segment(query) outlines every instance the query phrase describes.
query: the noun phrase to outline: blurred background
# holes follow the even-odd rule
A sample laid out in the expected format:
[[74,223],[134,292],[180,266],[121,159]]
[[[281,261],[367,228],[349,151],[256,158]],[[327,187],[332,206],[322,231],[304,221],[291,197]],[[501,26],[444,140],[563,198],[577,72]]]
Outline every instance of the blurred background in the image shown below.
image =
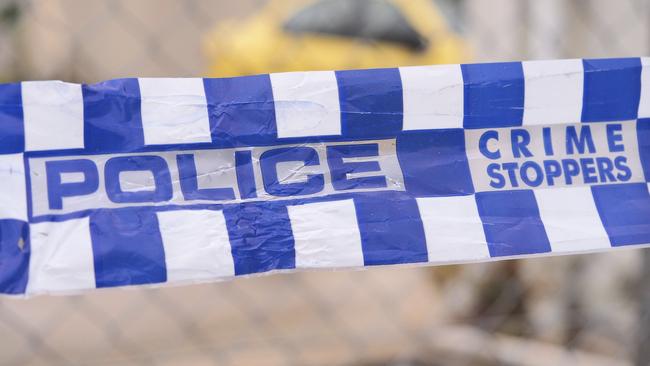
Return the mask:
[[[152,289],[114,289],[63,297],[39,297],[28,300],[0,299],[0,365],[113,365],[453,365],[646,365],[650,363],[650,282],[650,252],[641,250],[627,250],[610,253],[428,268],[380,268],[364,271],[316,272],[239,279],[231,282]],[[643,0],[339,0],[314,1],[300,0],[105,0],[0,0],[0,81],[52,79],[89,83],[112,78],[136,76],[227,76],[294,70],[337,69],[506,60],[637,56],[650,54],[650,2]]]

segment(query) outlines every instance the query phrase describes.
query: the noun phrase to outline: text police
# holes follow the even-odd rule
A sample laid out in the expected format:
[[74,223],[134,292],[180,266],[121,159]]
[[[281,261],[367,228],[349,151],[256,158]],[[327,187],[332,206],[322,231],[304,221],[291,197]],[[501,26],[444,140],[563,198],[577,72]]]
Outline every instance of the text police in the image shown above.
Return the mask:
[[220,203],[321,196],[339,192],[387,190],[404,190],[403,178],[395,150],[395,139],[363,142],[301,144],[297,146],[256,147],[250,148],[82,156],[68,157],[42,157],[29,159],[34,215],[63,213],[95,208],[141,205]]

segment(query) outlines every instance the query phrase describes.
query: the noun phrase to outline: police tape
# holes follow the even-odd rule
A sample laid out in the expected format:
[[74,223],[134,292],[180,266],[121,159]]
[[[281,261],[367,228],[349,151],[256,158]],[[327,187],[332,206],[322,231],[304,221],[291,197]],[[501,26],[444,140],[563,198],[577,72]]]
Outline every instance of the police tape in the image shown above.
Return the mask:
[[349,268],[398,264],[442,264],[606,250],[650,244],[650,103],[650,71],[647,58],[570,60],[431,66],[368,70],[285,73],[221,79],[118,79],[91,85],[43,81],[0,84],[0,291],[6,294],[57,293],[116,286],[209,281],[282,270]]

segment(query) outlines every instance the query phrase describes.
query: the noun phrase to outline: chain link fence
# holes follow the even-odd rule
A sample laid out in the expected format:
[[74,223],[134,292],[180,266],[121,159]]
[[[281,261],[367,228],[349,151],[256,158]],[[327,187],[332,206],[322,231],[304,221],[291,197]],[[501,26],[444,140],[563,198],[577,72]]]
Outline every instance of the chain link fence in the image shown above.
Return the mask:
[[[366,271],[317,272],[263,276],[232,281],[171,288],[105,290],[63,297],[38,297],[30,300],[0,299],[0,365],[73,365],[77,364],[164,365],[180,364],[223,365],[646,365],[650,360],[645,350],[650,330],[650,289],[644,280],[650,275],[650,253],[641,249],[611,253],[429,268],[421,267],[379,268]],[[204,76],[211,62],[205,52],[208,32],[225,19],[245,19],[267,1],[151,0],[132,1],[36,0],[0,0],[0,80],[62,79],[67,81],[90,82],[124,76]],[[451,25],[469,45],[475,61],[581,57],[615,57],[648,54],[650,47],[650,3],[643,0],[546,0],[449,0],[436,3]]]

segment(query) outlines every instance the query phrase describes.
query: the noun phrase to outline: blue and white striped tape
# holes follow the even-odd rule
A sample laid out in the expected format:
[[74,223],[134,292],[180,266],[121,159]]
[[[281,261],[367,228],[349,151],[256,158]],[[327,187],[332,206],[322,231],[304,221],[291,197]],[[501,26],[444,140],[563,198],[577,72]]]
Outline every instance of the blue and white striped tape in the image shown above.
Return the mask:
[[650,244],[650,58],[564,60],[410,67],[389,69],[285,73],[220,79],[120,79],[85,86],[49,80],[0,85],[0,293],[8,294],[54,293],[113,286],[204,281],[278,270],[357,267],[411,263],[453,263],[553,253],[581,252]]

